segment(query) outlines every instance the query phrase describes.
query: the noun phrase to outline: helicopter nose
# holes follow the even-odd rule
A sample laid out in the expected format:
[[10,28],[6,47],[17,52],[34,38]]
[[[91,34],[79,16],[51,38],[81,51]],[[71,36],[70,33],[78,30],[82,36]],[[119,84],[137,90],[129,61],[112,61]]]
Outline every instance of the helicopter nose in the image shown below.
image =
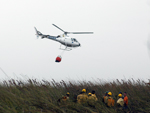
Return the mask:
[[80,42],[79,45],[80,46],[81,46]]

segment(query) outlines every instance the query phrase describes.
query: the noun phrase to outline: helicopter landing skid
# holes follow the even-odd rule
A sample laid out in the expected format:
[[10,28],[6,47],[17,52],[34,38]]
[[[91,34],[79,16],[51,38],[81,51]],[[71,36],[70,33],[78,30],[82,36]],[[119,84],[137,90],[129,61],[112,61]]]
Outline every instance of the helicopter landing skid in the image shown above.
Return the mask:
[[67,45],[65,49],[61,48],[61,44],[59,49],[69,51],[73,49],[67,47]]
[[72,49],[71,48],[67,48],[65,49],[59,48],[62,50],[71,51]]

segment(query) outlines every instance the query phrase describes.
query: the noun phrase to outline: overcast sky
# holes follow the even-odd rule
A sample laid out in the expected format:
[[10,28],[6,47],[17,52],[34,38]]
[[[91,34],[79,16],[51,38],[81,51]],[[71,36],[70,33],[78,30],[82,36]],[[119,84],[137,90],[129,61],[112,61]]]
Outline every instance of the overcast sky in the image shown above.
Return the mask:
[[[56,80],[77,80],[106,79],[104,80],[113,79],[123,79],[138,78],[146,80],[150,78],[150,0],[73,0],[23,0],[0,0],[0,72],[0,79],[15,78],[15,79],[23,77],[51,80],[52,78]],[[62,62],[58,63],[55,62],[56,57],[63,52],[59,49],[60,43],[45,39],[36,39],[34,27],[44,34],[47,34],[56,36],[63,33],[58,29],[51,25],[55,24],[64,30],[69,31],[87,31],[94,32],[94,34],[74,35],[69,35],[70,37],[74,37],[81,43],[81,47],[74,49],[71,51],[66,51],[62,56]]]

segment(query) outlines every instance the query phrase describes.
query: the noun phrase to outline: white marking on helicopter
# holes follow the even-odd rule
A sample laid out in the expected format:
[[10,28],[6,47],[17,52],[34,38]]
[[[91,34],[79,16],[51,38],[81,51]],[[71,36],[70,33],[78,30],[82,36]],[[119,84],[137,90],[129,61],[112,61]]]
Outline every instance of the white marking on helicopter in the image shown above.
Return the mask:
[[70,51],[68,50],[72,50],[72,48],[79,47],[82,45],[74,38],[69,37],[67,34],[93,34],[93,32],[67,32],[63,30],[54,24],[51,24],[63,32],[65,33],[57,36],[55,36],[45,35],[41,33],[41,32],[36,29],[36,27],[34,27],[36,32],[37,37],[39,37],[39,35],[42,39],[45,38],[46,38],[59,42],[67,48],[63,49],[62,49],[60,45],[60,49]]

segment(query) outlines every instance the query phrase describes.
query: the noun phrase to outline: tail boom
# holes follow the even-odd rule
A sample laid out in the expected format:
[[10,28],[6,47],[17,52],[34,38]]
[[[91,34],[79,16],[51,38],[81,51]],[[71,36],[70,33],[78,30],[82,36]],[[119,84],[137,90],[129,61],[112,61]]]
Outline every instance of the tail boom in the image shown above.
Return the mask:
[[45,38],[52,39],[50,40],[55,40],[55,42],[57,37],[55,36],[45,35],[41,33],[41,32],[36,29],[36,27],[34,27],[36,32],[37,37],[37,39],[40,35],[42,39]]

